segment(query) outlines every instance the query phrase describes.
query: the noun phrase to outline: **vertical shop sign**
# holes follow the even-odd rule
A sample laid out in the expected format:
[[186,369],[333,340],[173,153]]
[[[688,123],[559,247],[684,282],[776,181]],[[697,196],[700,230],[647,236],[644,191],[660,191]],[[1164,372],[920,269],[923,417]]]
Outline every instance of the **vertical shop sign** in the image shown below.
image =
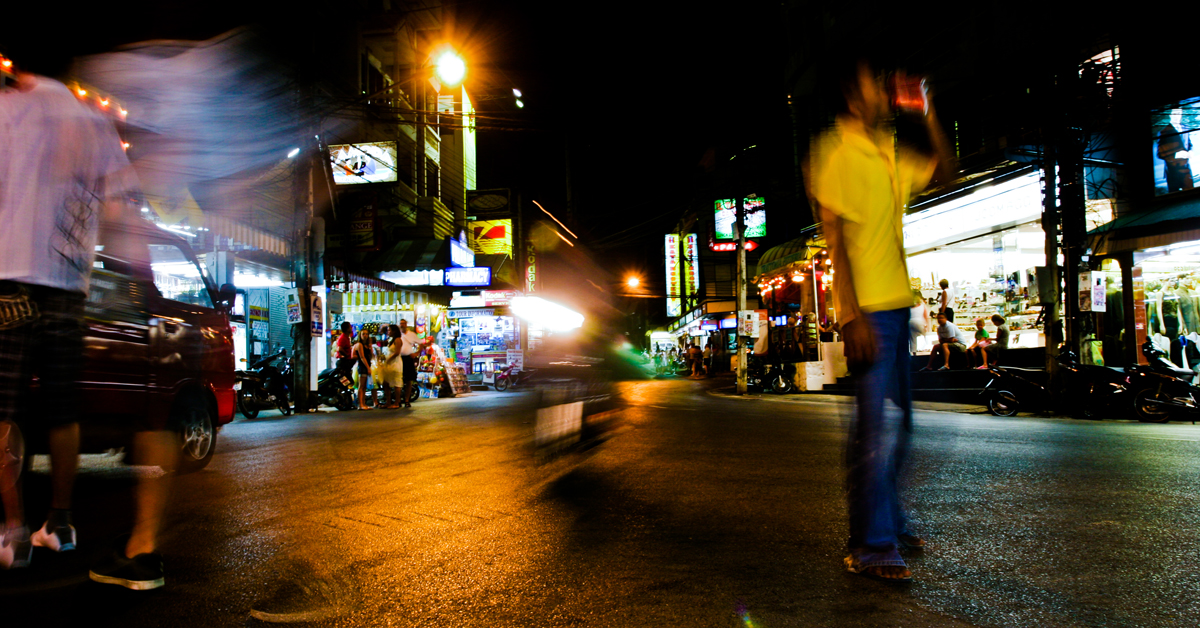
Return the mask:
[[379,244],[376,234],[376,210],[374,205],[367,205],[356,211],[350,225],[349,234],[350,248],[361,251],[378,250]]
[[537,291],[537,257],[535,245],[532,241],[526,241],[526,285],[525,290],[526,294],[531,294]]
[[697,296],[699,291],[698,252],[698,243],[697,234],[691,233],[686,235],[684,242],[684,252],[683,263],[684,275],[686,282],[687,294],[693,303],[698,301]]
[[325,286],[314,286],[310,294],[311,332],[311,337],[322,337],[324,334],[324,328],[325,310],[322,296],[325,292]]
[[1093,271],[1079,273],[1078,280],[1079,307],[1081,312],[1106,312],[1106,298],[1104,273]]
[[665,238],[665,263],[667,294],[667,317],[679,317],[682,313],[682,301],[680,297],[681,288],[680,267],[679,236],[675,234],[667,234]]
[[[1145,291],[1144,280],[1141,266],[1135,266],[1131,269],[1134,304],[1134,319],[1136,342],[1139,348],[1144,344],[1148,336],[1147,326],[1147,316],[1145,300]],[[1138,349],[1137,358],[1139,364],[1148,364],[1148,358]]]

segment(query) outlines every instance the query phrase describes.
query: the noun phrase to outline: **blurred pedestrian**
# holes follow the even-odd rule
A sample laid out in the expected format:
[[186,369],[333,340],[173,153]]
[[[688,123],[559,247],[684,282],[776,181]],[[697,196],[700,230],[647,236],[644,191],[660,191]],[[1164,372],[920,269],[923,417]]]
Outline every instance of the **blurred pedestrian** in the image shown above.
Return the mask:
[[692,343],[689,348],[689,357],[691,365],[691,377],[701,377],[704,375],[703,360],[702,352],[696,343]]
[[706,344],[703,351],[703,359],[704,371],[706,376],[711,376],[712,372],[711,368],[712,364],[712,359],[713,353],[710,345]]
[[401,376],[403,383],[403,390],[400,402],[405,408],[411,408],[411,387],[416,385],[417,373],[417,360],[419,348],[419,339],[416,333],[409,329],[407,321],[402,318],[399,322],[398,328],[399,334],[398,343],[401,360]]
[[[905,460],[912,423],[908,344],[910,315],[913,299],[904,254],[902,218],[907,200],[926,187],[935,175],[944,182],[954,173],[949,148],[930,105],[907,115],[921,118],[935,157],[896,144],[891,126],[891,104],[882,74],[868,62],[856,61],[835,73],[843,99],[836,125],[815,140],[807,165],[809,192],[823,222],[836,269],[834,293],[848,365],[855,379],[857,408],[847,448],[847,482],[850,530],[845,567],[851,572],[887,580],[910,580],[911,574],[898,550],[902,547],[924,547],[924,541],[910,532],[900,501],[898,484]],[[900,408],[899,421],[886,414],[884,401],[889,398]]]
[[910,309],[910,353],[915,354],[919,348],[919,339],[923,337],[928,330],[930,319],[928,305],[922,295],[920,290],[914,289],[913,294],[914,305]]
[[365,397],[370,378],[371,363],[375,356],[374,344],[368,330],[360,328],[358,339],[352,348],[352,356],[355,362],[356,381],[358,388],[358,411],[373,409],[366,405]]
[[[36,424],[47,432],[51,463],[51,503],[45,524],[31,535],[25,525],[20,483],[0,482],[7,526],[0,547],[0,565],[7,567],[28,566],[34,545],[60,552],[74,550],[77,541],[71,514],[71,498],[79,450],[81,409],[77,381],[85,331],[83,309],[101,218],[111,226],[135,219],[128,201],[137,184],[112,122],[85,105],[59,80],[70,61],[40,37],[37,44],[8,52],[17,75],[17,89],[0,93],[0,225],[0,363],[0,423]],[[161,557],[154,553],[167,491],[165,481],[142,477],[137,484],[135,524],[131,535],[88,573],[92,580],[142,590],[164,585]],[[171,433],[144,429],[135,433],[133,443],[141,462],[171,469],[178,456]],[[15,416],[28,393],[31,376],[38,375],[40,399],[36,415]],[[134,248],[126,239],[112,238],[112,247]]]

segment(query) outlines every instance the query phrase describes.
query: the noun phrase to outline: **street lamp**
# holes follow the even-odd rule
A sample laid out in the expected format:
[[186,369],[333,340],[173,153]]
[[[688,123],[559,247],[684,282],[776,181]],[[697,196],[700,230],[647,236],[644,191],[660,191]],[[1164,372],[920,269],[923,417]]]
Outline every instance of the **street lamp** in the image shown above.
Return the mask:
[[447,47],[437,53],[433,65],[435,74],[439,81],[448,86],[455,86],[461,83],[465,77],[466,71],[465,61],[451,48]]
[[639,286],[640,282],[639,278],[635,276],[630,276],[626,281],[627,286],[630,288],[636,288]]

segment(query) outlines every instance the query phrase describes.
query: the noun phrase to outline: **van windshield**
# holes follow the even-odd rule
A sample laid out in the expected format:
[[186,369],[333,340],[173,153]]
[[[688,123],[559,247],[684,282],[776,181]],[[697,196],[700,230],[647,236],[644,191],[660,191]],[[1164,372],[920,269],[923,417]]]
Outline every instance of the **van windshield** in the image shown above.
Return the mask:
[[213,303],[200,269],[190,256],[176,245],[152,243],[149,248],[155,286],[164,298],[179,302],[211,308]]

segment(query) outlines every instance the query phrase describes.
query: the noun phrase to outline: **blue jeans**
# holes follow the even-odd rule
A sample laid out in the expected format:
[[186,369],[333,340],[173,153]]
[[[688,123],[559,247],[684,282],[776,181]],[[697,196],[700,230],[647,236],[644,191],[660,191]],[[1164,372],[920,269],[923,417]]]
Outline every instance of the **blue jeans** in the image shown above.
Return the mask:
[[[907,522],[900,502],[898,484],[907,453],[912,425],[912,405],[909,368],[909,310],[905,308],[864,314],[875,338],[875,360],[865,372],[854,373],[857,405],[856,417],[851,429],[847,450],[847,483],[850,529],[849,548],[885,551],[896,548],[898,534],[907,533]],[[885,399],[891,399],[899,409],[899,416],[885,410]]]

